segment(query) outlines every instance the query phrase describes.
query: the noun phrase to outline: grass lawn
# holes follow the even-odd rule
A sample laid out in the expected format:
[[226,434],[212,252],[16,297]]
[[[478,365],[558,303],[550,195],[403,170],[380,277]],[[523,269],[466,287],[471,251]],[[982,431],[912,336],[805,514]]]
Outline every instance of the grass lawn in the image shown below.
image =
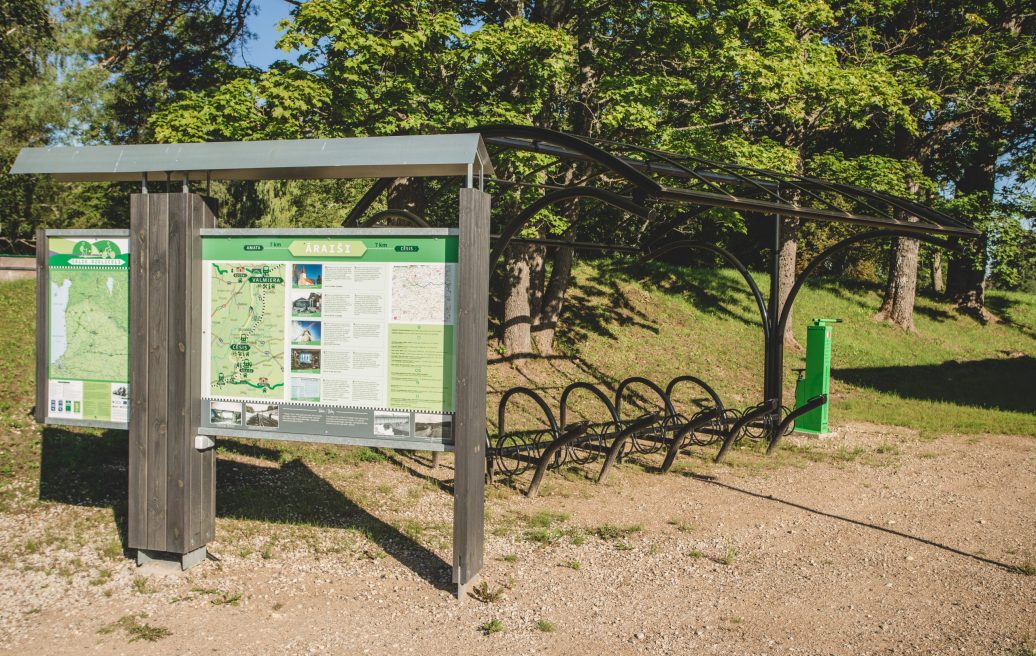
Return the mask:
[[[1000,320],[985,325],[958,313],[942,300],[920,294],[916,308],[916,334],[871,319],[882,299],[879,285],[819,278],[804,287],[795,305],[794,326],[797,339],[804,345],[806,326],[816,317],[842,319],[834,328],[831,421],[835,427],[840,421],[859,420],[917,428],[923,431],[1036,435],[1036,297],[1018,293],[988,291],[988,306]],[[537,359],[515,367],[500,364],[491,368],[490,383],[497,392],[515,383],[536,387],[557,406],[557,397],[568,380],[580,379],[601,382],[613,390],[621,379],[640,374],[662,384],[681,374],[695,374],[711,384],[728,405],[747,406],[761,401],[763,345],[758,313],[744,280],[733,269],[692,269],[655,264],[632,271],[614,271],[604,265],[578,265],[559,333],[561,359]],[[804,366],[804,352],[786,349],[785,404],[794,402],[795,368]],[[768,290],[769,276],[756,274],[760,289]]]
[[[805,327],[814,316],[843,319],[834,329],[831,421],[834,426],[845,420],[863,420],[936,432],[1036,434],[1036,296],[990,291],[987,303],[1000,320],[984,326],[933,297],[918,297],[915,334],[870,319],[881,298],[876,285],[819,280],[802,291],[796,307],[795,332],[804,344]],[[746,407],[761,400],[763,345],[755,307],[741,278],[732,270],[679,268],[658,264],[631,272],[614,272],[605,266],[583,263],[578,266],[559,334],[560,356],[514,364],[491,353],[489,415],[493,425],[500,392],[518,383],[541,390],[556,410],[561,388],[576,379],[597,382],[612,390],[625,376],[642,375],[663,384],[679,374],[696,374],[714,386],[727,404]],[[34,382],[34,281],[0,283],[0,424],[0,477],[31,481],[40,465],[40,433],[31,416]],[[103,460],[115,453],[96,444],[123,451],[123,433],[77,429],[74,434],[55,428],[50,443],[66,445],[43,454],[43,466],[73,467],[77,459]],[[802,366],[804,354],[789,350],[786,356],[786,400],[794,399],[794,368]],[[327,452],[327,447],[271,443],[289,456]],[[103,436],[99,443],[86,444],[80,436]],[[766,275],[757,276],[761,288],[768,288]]]

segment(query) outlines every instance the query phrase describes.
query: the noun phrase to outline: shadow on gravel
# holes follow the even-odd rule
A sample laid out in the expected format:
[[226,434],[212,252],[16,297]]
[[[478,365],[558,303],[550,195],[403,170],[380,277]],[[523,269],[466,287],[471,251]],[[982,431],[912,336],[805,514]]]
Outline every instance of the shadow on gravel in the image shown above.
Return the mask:
[[425,472],[416,469],[411,463],[428,468],[435,466],[440,467],[446,467],[446,465],[437,462],[430,457],[423,457],[431,452],[422,452],[402,450],[395,451],[387,450],[379,450],[390,462],[409,475],[435,487],[442,492],[451,496],[455,493],[453,486],[445,481]]
[[751,491],[726,483],[721,482],[710,476],[686,472],[684,476],[725,489],[798,509],[820,516],[845,522],[911,540],[1003,569],[1012,573],[1022,573],[1019,567],[965,551],[921,537],[847,517],[835,514],[776,497]]
[[[280,451],[228,440],[219,442],[220,449],[271,462],[270,467],[220,459],[217,464],[216,515],[220,517],[337,529],[352,529],[360,531],[382,550],[439,590],[451,591],[451,568],[439,555],[373,515],[322,478],[299,459],[280,464]],[[127,472],[128,448],[126,431],[110,430],[98,433],[82,432],[48,426],[42,432],[39,496],[41,500],[80,506],[111,507],[126,556],[134,553],[126,547],[127,503],[128,483]]]
[[65,428],[46,426],[42,430],[39,493],[40,500],[89,507],[110,507],[126,557],[133,555],[125,546],[128,508],[128,485],[127,470],[128,450],[127,431],[118,430],[91,431],[85,428],[83,433]]

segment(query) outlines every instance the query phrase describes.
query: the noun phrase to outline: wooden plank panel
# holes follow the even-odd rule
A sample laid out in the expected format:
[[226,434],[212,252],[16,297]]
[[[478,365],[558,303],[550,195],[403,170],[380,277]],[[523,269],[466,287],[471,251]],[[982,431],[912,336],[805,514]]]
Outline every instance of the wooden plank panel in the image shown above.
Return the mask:
[[[204,521],[206,542],[215,539],[215,479],[215,464],[218,460],[215,456],[215,449],[209,449],[205,454],[205,468],[203,469],[205,497],[205,517]],[[205,203],[208,210],[206,214],[204,228],[214,228],[219,226],[219,207],[213,198],[206,198]],[[201,239],[199,236],[198,257],[201,261]],[[198,332],[201,333],[201,320],[199,316]],[[199,416],[201,411],[201,403],[199,403]],[[201,382],[199,373],[199,388]]]
[[148,418],[147,428],[148,436],[147,466],[148,472],[148,512],[147,549],[166,551],[166,507],[168,407],[166,394],[168,374],[168,354],[164,346],[168,337],[167,273],[168,257],[168,216],[169,194],[149,194],[148,246],[149,252],[147,350],[148,369],[147,390]]
[[[201,298],[198,262],[200,242],[199,230],[202,224],[202,202],[200,196],[191,193],[188,211],[188,225],[186,245],[186,261],[187,283],[186,287],[187,329],[187,373],[186,426],[188,433],[189,446],[193,447],[194,432],[199,423],[198,403],[199,351],[200,330],[198,329]],[[203,509],[202,470],[204,463],[204,454],[190,447],[187,460],[188,496],[186,502],[186,513],[187,549],[193,550],[205,544],[201,541]]]
[[166,351],[167,373],[165,396],[167,406],[166,461],[166,551],[186,554],[187,496],[188,430],[186,414],[187,410],[188,360],[187,352],[188,336],[187,275],[187,248],[190,194],[168,194],[167,265],[167,284],[166,311],[168,323],[167,340],[163,347]]
[[[203,533],[203,541],[208,542],[215,539],[216,481],[216,448],[207,450],[203,453],[202,468],[202,482],[204,515],[202,519]],[[205,198],[206,209],[201,227],[213,228],[218,226],[218,208],[214,199]],[[201,265],[201,243],[199,235],[198,240],[198,265],[196,269],[202,276]],[[196,288],[199,297],[197,303],[200,308],[201,300],[201,280]],[[201,315],[198,318],[197,335],[201,335]],[[195,417],[200,416],[200,401],[196,404]],[[200,371],[195,378],[199,387],[198,398],[200,398]],[[200,344],[198,344],[199,356],[200,362]]]
[[130,399],[129,428],[127,546],[131,548],[147,548],[147,508],[148,504],[147,469],[148,420],[147,407],[147,383],[148,377],[147,334],[149,312],[148,301],[148,215],[150,207],[147,194],[132,194],[130,201],[130,312]]
[[488,316],[489,240],[489,220],[490,196],[475,189],[460,189],[459,281],[457,321],[457,398],[455,424],[454,544],[454,578],[460,596],[477,576],[483,566],[484,517],[486,394],[486,339]]
[[[189,438],[193,438],[194,429],[200,421],[201,365],[202,275],[200,228],[215,227],[215,216],[205,198],[198,195],[191,195],[189,234],[187,245],[188,283],[187,287],[188,329],[188,387],[187,425],[189,432]],[[188,460],[190,467],[188,511],[189,549],[193,550],[202,546],[211,538],[213,517],[209,511],[214,494],[212,468],[215,462],[213,449],[200,452],[192,448]]]
[[49,323],[49,295],[48,260],[49,248],[45,229],[39,227],[36,231],[36,349],[35,360],[36,364],[35,393],[35,420],[42,425],[48,413]]

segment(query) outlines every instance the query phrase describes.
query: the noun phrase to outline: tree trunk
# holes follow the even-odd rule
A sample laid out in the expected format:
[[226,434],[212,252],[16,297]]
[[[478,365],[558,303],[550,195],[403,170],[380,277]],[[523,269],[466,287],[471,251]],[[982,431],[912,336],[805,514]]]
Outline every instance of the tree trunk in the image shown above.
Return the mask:
[[950,258],[947,274],[947,294],[961,311],[971,314],[982,320],[987,319],[984,303],[986,248],[986,237],[984,232],[980,237],[974,240],[968,240],[961,244],[964,250],[962,254]]
[[528,248],[526,244],[510,244],[505,251],[505,291],[502,326],[503,330],[503,342],[506,353],[510,356],[530,354],[532,350],[531,337],[531,312],[529,299],[530,267]]
[[[799,219],[781,217],[781,235],[778,262],[779,271],[778,284],[780,303],[782,311],[796,277],[797,237],[800,223]],[[797,349],[802,348],[795,338],[793,331],[793,309],[789,308],[784,337],[786,344]]]
[[539,315],[543,304],[545,286],[546,266],[546,246],[529,244],[527,250],[529,261],[530,274],[529,297],[530,315],[533,319],[533,324]]
[[[911,238],[901,237],[895,242],[889,267],[886,288],[882,303],[874,318],[883,321],[888,321],[907,331],[914,331],[915,327],[913,315],[916,296],[919,241]],[[904,126],[897,126],[895,135],[897,154],[900,159],[917,163],[917,140]],[[916,197],[921,189],[917,180],[907,179],[907,189],[911,197]],[[913,217],[901,215],[897,217],[909,221],[917,221]]]
[[942,254],[941,250],[936,250],[933,255],[931,272],[932,280],[932,289],[937,294],[944,294],[946,287],[944,278]]
[[387,208],[409,210],[418,216],[424,218],[426,207],[425,191],[423,178],[415,177],[402,177],[394,180],[387,192]]
[[[984,230],[982,236],[976,239],[963,241],[964,253],[951,257],[948,269],[947,291],[959,309],[984,321],[989,318],[984,306],[985,275],[988,261],[987,238]],[[978,208],[980,217],[985,218],[989,216],[995,191],[996,173],[996,163],[1001,143],[1000,130],[995,125],[984,128],[979,137],[979,145],[973,153],[955,187],[955,194],[961,196],[972,195],[980,201],[972,206]]]
[[877,320],[888,321],[907,331],[915,331],[913,313],[916,294],[917,271],[919,244],[918,240],[901,236],[895,244],[892,260],[889,266],[888,278],[883,303],[875,316]]
[[550,281],[545,293],[541,310],[536,316],[533,335],[538,352],[543,355],[552,355],[554,351],[553,345],[568,286],[570,282],[573,263],[573,249],[569,247],[559,247],[553,257]]

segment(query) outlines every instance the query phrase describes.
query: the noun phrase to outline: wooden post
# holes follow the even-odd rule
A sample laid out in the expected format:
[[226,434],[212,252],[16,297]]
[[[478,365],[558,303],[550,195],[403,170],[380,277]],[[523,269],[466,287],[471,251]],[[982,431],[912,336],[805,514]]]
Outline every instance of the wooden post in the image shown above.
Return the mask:
[[457,351],[455,437],[454,530],[453,582],[457,585],[458,598],[462,598],[477,577],[483,565],[486,415],[486,338],[488,323],[489,246],[490,196],[474,188],[464,188],[460,190],[459,241],[459,282],[457,316]]
[[49,393],[47,386],[49,376],[43,375],[49,368],[49,337],[50,333],[49,320],[50,295],[48,273],[49,246],[45,228],[36,228],[36,306],[37,310],[36,341],[35,420],[38,424],[43,424],[48,414],[47,408]]
[[131,195],[131,337],[128,546],[138,550],[138,564],[149,560],[176,561],[184,570],[205,558],[205,544],[214,538],[215,449],[197,450],[194,433],[200,418],[200,344],[200,228],[215,227],[214,201],[192,193],[152,193]]

